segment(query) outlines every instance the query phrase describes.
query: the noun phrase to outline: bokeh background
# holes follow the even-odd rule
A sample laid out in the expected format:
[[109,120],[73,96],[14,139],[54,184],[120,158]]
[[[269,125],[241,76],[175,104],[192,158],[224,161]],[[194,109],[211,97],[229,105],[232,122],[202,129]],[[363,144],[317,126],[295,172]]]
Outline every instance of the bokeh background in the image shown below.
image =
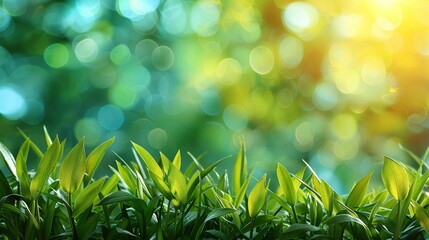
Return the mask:
[[[186,0],[87,0],[66,1],[46,0],[0,0],[0,140],[15,153],[23,139],[18,132],[18,127],[40,144],[44,145],[42,125],[46,125],[50,133],[67,139],[69,147],[84,135],[89,150],[112,136],[117,136],[112,150],[126,160],[132,159],[130,140],[137,142],[155,154],[160,150],[172,157],[178,149],[198,155],[207,152],[206,161],[210,162],[233,154],[219,168],[231,170],[240,137],[246,141],[249,165],[255,167],[255,175],[275,172],[276,162],[282,162],[292,173],[303,167],[303,158],[339,192],[345,191],[357,180],[373,170],[377,180],[383,154],[412,163],[397,145],[402,144],[421,156],[429,142],[428,119],[429,91],[429,0],[348,0],[342,1],[320,0],[299,1],[279,0],[190,1]],[[106,156],[105,172],[117,157],[112,153]]]

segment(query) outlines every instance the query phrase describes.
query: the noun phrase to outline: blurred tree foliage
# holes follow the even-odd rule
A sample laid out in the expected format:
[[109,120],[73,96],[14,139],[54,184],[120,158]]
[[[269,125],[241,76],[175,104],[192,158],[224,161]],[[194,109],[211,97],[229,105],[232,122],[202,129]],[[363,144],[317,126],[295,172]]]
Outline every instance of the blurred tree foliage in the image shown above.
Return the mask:
[[51,133],[57,133],[73,142],[85,135],[88,148],[116,135],[113,150],[126,159],[131,154],[129,139],[155,150],[161,149],[171,155],[179,148],[198,154],[208,151],[208,158],[214,160],[233,153],[241,137],[246,141],[250,163],[258,166],[257,173],[275,169],[277,160],[296,170],[304,158],[338,189],[343,184],[347,186],[380,163],[382,155],[397,156],[403,154],[398,147],[398,142],[421,154],[427,142],[429,122],[427,118],[429,49],[429,2],[421,0],[395,0],[335,1],[325,0],[293,1],[284,0],[262,1],[240,0],[235,1],[131,0],[78,0],[74,1],[36,0],[0,0],[0,111],[1,141],[13,149],[21,143],[16,127],[21,128],[34,139],[42,136],[42,125],[46,125]]

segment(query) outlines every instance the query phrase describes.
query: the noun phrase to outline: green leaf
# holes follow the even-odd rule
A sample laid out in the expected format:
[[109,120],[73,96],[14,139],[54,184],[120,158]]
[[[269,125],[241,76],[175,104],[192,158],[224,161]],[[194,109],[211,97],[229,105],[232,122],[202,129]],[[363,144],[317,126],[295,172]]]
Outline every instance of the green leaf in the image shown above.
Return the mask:
[[52,141],[50,137],[47,129],[45,125],[43,127],[45,138],[46,143],[48,147],[51,145],[52,145]]
[[388,157],[384,157],[384,163],[382,169],[382,180],[389,192],[397,201],[405,199],[408,193],[409,189],[409,184],[408,175],[406,170],[401,164]]
[[234,213],[236,210],[232,208],[218,208],[209,213],[205,219],[204,222],[205,223],[213,219],[229,214]]
[[424,208],[419,204],[416,202],[414,202],[415,210],[416,214],[416,218],[417,218],[420,224],[420,226],[426,230],[426,232],[429,232],[429,215],[425,208]]
[[93,203],[97,197],[102,187],[105,180],[105,178],[101,178],[94,182],[89,185],[82,190],[76,198],[76,200],[74,204],[74,213],[73,211],[74,216],[78,216],[80,214],[93,204]]
[[277,171],[277,177],[279,182],[280,188],[285,197],[286,201],[292,205],[296,205],[296,191],[291,177],[289,173],[285,167],[279,163],[278,162]]
[[206,176],[218,166],[223,160],[224,159],[221,159],[211,165],[203,170],[203,171],[198,173],[198,172],[195,173],[188,182],[187,187],[188,194],[192,194],[194,191],[199,182],[199,180],[204,178]]
[[174,197],[170,190],[170,189],[163,179],[159,178],[156,174],[151,171],[149,171],[149,174],[155,186],[161,193],[163,195],[168,199],[171,201]]
[[103,196],[105,196],[111,192],[117,185],[118,181],[119,183],[119,178],[116,174],[112,174],[114,175],[111,175],[107,182],[105,183],[100,191],[101,192]]
[[300,223],[295,223],[291,225],[283,232],[282,236],[285,237],[290,237],[300,235],[304,233],[310,232],[314,232],[319,231],[322,229],[318,227],[313,225]]
[[150,154],[147,150],[137,144],[133,142],[132,143],[135,149],[145,163],[149,171],[150,171],[156,175],[158,177],[162,179],[163,177],[163,172],[159,165],[158,164]]
[[181,153],[179,149],[175,156],[173,160],[173,164],[180,172],[181,166]]
[[370,173],[359,181],[353,188],[350,193],[346,201],[345,205],[352,208],[356,207],[359,207],[365,195],[368,188],[368,187],[372,173]]
[[33,199],[37,199],[41,192],[47,180],[52,172],[55,168],[58,162],[62,152],[62,146],[57,137],[52,144],[43,156],[39,164],[38,169],[35,175],[31,181],[30,188],[31,195]]
[[27,140],[21,146],[17,156],[16,162],[17,176],[20,183],[22,195],[28,198],[32,197],[31,196],[30,187],[30,179],[28,174],[27,163],[26,165],[29,150],[30,146],[30,141],[27,137]]
[[117,172],[113,169],[111,170],[115,171],[118,176],[124,184],[128,187],[129,191],[133,193],[136,191],[137,187],[137,181],[136,176],[131,169],[127,166],[123,166],[120,162],[116,161],[118,171]]
[[167,175],[170,170],[170,167],[172,164],[170,160],[161,152],[160,153],[160,157],[161,159],[163,172]]
[[234,204],[233,204],[235,208],[238,208],[243,200],[245,196],[249,183],[250,183],[251,175],[249,174],[246,180],[241,187],[238,193],[235,197],[234,202]]
[[86,165],[86,172],[87,174],[86,179],[88,179],[88,183],[92,177],[95,171],[98,167],[101,161],[107,150],[111,145],[114,141],[115,139],[116,138],[112,137],[98,146],[88,155]]
[[72,193],[78,189],[83,179],[85,172],[86,167],[85,158],[84,140],[82,138],[70,151],[64,159],[60,167],[59,174],[59,180],[61,189],[68,193]]
[[187,201],[187,187],[185,178],[183,174],[177,169],[175,165],[170,165],[170,170],[168,176],[168,181],[170,185],[170,190],[173,195],[177,201],[181,204],[185,204]]
[[241,188],[247,177],[247,171],[248,173],[245,145],[243,141],[242,141],[240,145],[240,149],[237,156],[233,170],[232,178],[233,190],[233,194],[237,196]]
[[100,201],[97,205],[104,205],[120,203],[128,201],[140,200],[142,200],[129,193],[124,191],[115,191],[106,196],[102,199]]
[[259,212],[262,208],[265,202],[267,191],[267,187],[265,186],[266,176],[267,175],[264,175],[255,186],[250,193],[248,199],[248,207],[249,215],[252,219],[253,218],[258,215]]
[[325,224],[330,224],[334,225],[348,223],[356,223],[362,226],[365,230],[369,237],[370,235],[371,237],[368,226],[360,219],[351,215],[347,214],[339,214],[328,218],[325,220]]
[[1,170],[0,171],[0,199],[2,199],[4,197],[10,195],[8,194],[12,194],[12,190],[11,189],[8,181],[7,180],[7,179]]
[[7,147],[0,142],[0,152],[3,157],[4,161],[5,161],[6,165],[11,173],[15,176],[15,179],[17,176],[16,169],[16,165],[15,160],[12,154],[7,148]]

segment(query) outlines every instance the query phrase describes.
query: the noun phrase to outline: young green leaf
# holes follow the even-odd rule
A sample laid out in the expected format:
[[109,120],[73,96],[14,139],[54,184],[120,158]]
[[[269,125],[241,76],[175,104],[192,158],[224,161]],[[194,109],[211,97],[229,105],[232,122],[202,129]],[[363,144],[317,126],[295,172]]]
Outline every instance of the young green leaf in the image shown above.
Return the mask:
[[162,179],[163,177],[163,172],[159,165],[158,164],[150,154],[147,150],[137,144],[133,142],[132,143],[135,149],[145,163],[149,171],[150,171],[160,178]]
[[89,185],[82,190],[76,198],[76,200],[74,204],[74,213],[73,211],[74,216],[78,216],[80,214],[93,204],[93,203],[97,197],[102,187],[105,180],[105,178],[101,178],[94,182]]
[[29,150],[30,146],[30,141],[28,138],[22,145],[18,153],[16,160],[16,164],[17,176],[19,181],[21,185],[21,191],[24,196],[29,198],[31,196],[30,189],[30,179],[28,174],[27,163],[26,165]]
[[95,171],[98,167],[101,161],[107,150],[111,145],[114,141],[115,139],[116,138],[112,137],[98,146],[88,155],[86,165],[86,171],[87,175],[86,178],[88,182],[92,177]]
[[358,207],[359,207],[365,195],[368,188],[369,182],[372,175],[372,173],[370,173],[359,181],[353,188],[348,196],[345,205],[351,208]]
[[280,188],[285,197],[286,201],[290,204],[295,205],[296,203],[296,192],[295,187],[292,181],[292,179],[289,173],[285,167],[279,163],[278,162],[277,171],[277,177],[279,182]]
[[173,195],[178,202],[178,205],[183,204],[185,204],[187,200],[187,187],[185,178],[183,174],[173,165],[170,166],[170,171],[168,175],[168,181],[170,185],[170,190]]
[[247,177],[247,171],[248,173],[247,164],[246,153],[245,146],[244,142],[241,142],[239,152],[237,156],[233,170],[232,179],[233,189],[233,193],[237,196],[241,188]]
[[43,127],[45,138],[46,143],[48,147],[52,144],[52,141],[50,137],[47,129],[45,125]]
[[267,191],[267,187],[265,186],[266,176],[267,175],[264,175],[255,186],[250,193],[248,199],[248,208],[249,216],[252,218],[256,217],[263,206],[265,202]]
[[12,189],[10,187],[9,183],[1,170],[0,171],[0,199],[2,199],[4,197],[10,195],[8,194],[12,194]]
[[389,192],[397,201],[405,199],[408,193],[409,189],[409,184],[408,175],[406,169],[401,165],[389,157],[384,157],[384,163],[382,169],[382,180]]
[[39,164],[38,169],[30,184],[30,189],[31,195],[33,199],[37,199],[41,192],[47,180],[52,172],[55,168],[58,162],[62,152],[62,146],[57,137],[52,144],[43,156]]
[[161,152],[160,153],[160,157],[161,159],[163,172],[167,175],[170,170],[170,167],[172,164],[170,160]]
[[424,228],[428,233],[429,231],[429,215],[426,209],[421,206],[421,205],[416,202],[413,202],[414,208],[415,206],[416,218],[417,218],[419,222],[421,227]]
[[0,142],[0,154],[2,155],[7,167],[8,167],[9,171],[16,177],[17,177],[16,170],[16,165],[15,160],[12,154],[7,148],[7,147]]
[[173,160],[173,164],[180,172],[181,164],[181,153],[179,149],[175,156]]
[[243,200],[245,196],[249,183],[250,183],[251,176],[249,173],[249,175],[241,187],[238,193],[235,197],[234,204],[233,204],[235,208],[238,208]]
[[59,174],[59,179],[60,185],[62,190],[68,193],[72,193],[78,189],[83,179],[85,172],[86,167],[85,158],[84,140],[82,138],[70,151],[66,156],[63,161],[60,167]]

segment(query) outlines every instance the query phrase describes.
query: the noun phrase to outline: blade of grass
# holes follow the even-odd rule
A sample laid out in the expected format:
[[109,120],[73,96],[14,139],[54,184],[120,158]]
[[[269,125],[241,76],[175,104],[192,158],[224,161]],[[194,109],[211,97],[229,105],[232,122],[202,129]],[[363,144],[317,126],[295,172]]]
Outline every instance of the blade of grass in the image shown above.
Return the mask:
[[41,160],[37,171],[30,184],[30,189],[31,195],[33,199],[37,199],[41,193],[42,190],[47,180],[52,172],[55,168],[59,160],[62,150],[62,146],[59,142],[57,137],[52,144],[43,156]]
[[59,174],[59,179],[60,185],[62,190],[68,193],[72,193],[76,191],[79,187],[82,182],[85,173],[86,167],[85,158],[84,139],[82,138],[70,151],[66,156],[63,161],[60,167]]

